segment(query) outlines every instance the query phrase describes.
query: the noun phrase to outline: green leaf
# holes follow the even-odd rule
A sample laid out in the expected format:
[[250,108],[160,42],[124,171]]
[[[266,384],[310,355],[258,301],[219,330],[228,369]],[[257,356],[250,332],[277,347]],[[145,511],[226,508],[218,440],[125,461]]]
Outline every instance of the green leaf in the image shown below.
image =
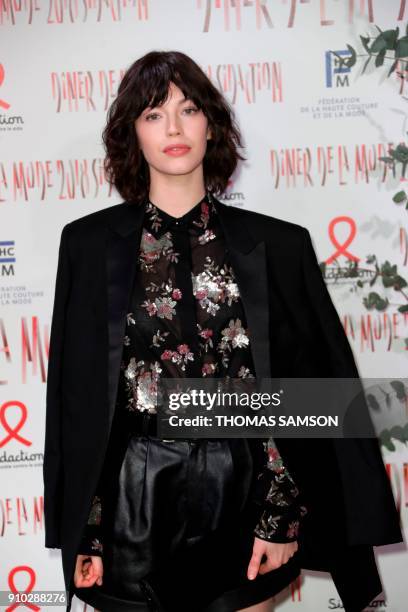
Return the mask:
[[379,52],[375,60],[375,66],[378,67],[382,66],[383,65],[386,52],[386,49],[384,49],[380,52]]
[[376,397],[372,394],[368,393],[366,396],[367,402],[368,405],[371,410],[377,412],[381,412],[381,407]]
[[408,312],[408,304],[404,305],[402,305],[398,307],[398,311],[402,313],[407,312]]
[[395,159],[400,162],[405,163],[403,162],[408,162],[408,149],[406,145],[402,143],[400,143],[392,153]]
[[364,37],[361,35],[360,34],[360,38],[364,48],[367,53],[369,53],[370,52],[369,45],[370,38],[368,37]]
[[392,380],[391,382],[390,380],[390,385],[393,390],[396,394],[397,399],[400,401],[405,401],[406,397],[406,394],[405,387],[404,383],[399,380]]
[[384,276],[382,277],[383,285],[386,289],[387,288],[393,287],[394,283],[393,281],[393,277],[388,276]]
[[372,287],[375,283],[378,277],[378,272],[376,272],[376,274],[371,278],[369,282],[369,286]]
[[387,49],[387,44],[386,39],[385,39],[383,34],[381,33],[374,41],[371,46],[370,48],[370,52],[373,53],[379,53]]
[[393,285],[395,290],[399,290],[398,291],[407,286],[407,282],[404,278],[399,275],[397,275],[393,277]]
[[403,58],[408,56],[408,35],[399,39],[397,42],[395,50],[395,58]]
[[400,204],[407,200],[407,196],[406,192],[402,190],[402,191],[397,192],[393,197],[393,201],[397,204]]
[[402,427],[398,425],[395,426],[390,429],[390,433],[391,437],[402,442],[406,441],[405,440],[405,433]]
[[382,33],[382,35],[385,41],[387,46],[386,48],[389,50],[395,50],[396,43],[398,38],[399,30],[398,26],[397,28],[392,30],[388,30]]
[[362,74],[364,73],[371,59],[372,55],[370,55],[366,61],[363,67]]
[[381,269],[381,273],[384,275],[390,276],[391,275],[395,275],[397,272],[397,266],[395,265],[391,265],[389,261],[387,260],[382,264]]
[[386,309],[389,303],[387,298],[383,299],[378,293],[374,292],[370,292],[367,297],[363,298],[363,302],[366,308],[369,310],[375,309],[379,311],[382,311]]
[[397,66],[398,62],[398,60],[396,59],[391,66],[389,71],[387,75],[388,78],[395,70]]
[[351,55],[346,59],[345,63],[348,68],[349,68],[353,67],[356,63],[357,59],[357,55],[355,50],[354,49],[351,45],[348,44],[346,45]]
[[396,448],[391,439],[389,431],[385,430],[383,430],[379,436],[380,441],[381,445],[385,446],[389,451],[394,451],[397,449]]

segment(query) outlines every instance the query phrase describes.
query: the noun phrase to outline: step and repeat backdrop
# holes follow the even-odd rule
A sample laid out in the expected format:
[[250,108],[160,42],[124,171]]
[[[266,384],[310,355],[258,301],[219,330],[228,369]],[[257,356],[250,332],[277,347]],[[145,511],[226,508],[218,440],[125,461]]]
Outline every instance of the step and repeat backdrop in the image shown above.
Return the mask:
[[[221,201],[297,223],[309,228],[328,289],[340,315],[362,377],[406,378],[408,367],[408,214],[405,171],[408,160],[408,77],[404,57],[408,57],[408,7],[403,0],[4,0],[0,1],[0,538],[0,591],[64,590],[60,551],[45,549],[42,470],[45,416],[45,394],[50,325],[61,227],[73,219],[122,201],[104,177],[101,133],[125,69],[149,50],[181,50],[197,62],[232,105],[243,134],[247,161],[238,168]],[[276,597],[276,608],[282,612],[317,612],[344,607],[328,574],[304,571],[301,578]],[[403,543],[374,549],[385,590],[366,609],[404,612],[408,596],[408,553]],[[396,425],[381,432],[382,452],[406,535],[408,528],[408,428]],[[85,610],[85,604],[74,597],[73,612]],[[392,410],[385,401],[377,410]]]

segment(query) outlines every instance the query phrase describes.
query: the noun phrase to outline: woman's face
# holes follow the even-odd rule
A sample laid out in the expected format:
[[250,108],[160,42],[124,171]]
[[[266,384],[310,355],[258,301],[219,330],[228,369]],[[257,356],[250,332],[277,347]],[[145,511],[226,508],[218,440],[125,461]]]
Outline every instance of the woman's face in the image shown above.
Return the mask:
[[[207,118],[201,109],[199,110],[191,100],[185,100],[183,92],[174,83],[170,83],[168,100],[161,106],[154,108],[146,108],[135,121],[135,128],[140,147],[150,170],[150,176],[155,173],[171,175],[182,175],[191,173],[202,163],[207,147],[207,141],[211,136]],[[190,147],[182,154],[165,151],[166,147],[170,147],[178,144]]]

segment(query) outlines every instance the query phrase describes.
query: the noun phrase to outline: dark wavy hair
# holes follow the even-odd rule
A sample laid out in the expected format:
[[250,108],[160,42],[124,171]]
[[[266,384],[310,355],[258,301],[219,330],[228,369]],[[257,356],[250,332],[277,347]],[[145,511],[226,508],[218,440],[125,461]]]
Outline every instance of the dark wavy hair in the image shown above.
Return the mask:
[[222,194],[226,188],[230,177],[236,168],[239,160],[246,160],[237,150],[242,147],[241,136],[232,107],[197,64],[187,55],[178,51],[151,51],[134,62],[126,71],[120,83],[117,96],[109,108],[107,115],[107,123],[103,131],[102,138],[106,153],[104,167],[108,183],[114,186],[124,200],[138,203],[148,195],[150,186],[149,167],[140,149],[135,129],[134,122],[146,107],[157,107],[166,101],[170,82],[179,87],[187,98],[191,99],[207,117],[212,136],[207,142],[207,148],[203,162],[203,169],[205,188],[216,196]]

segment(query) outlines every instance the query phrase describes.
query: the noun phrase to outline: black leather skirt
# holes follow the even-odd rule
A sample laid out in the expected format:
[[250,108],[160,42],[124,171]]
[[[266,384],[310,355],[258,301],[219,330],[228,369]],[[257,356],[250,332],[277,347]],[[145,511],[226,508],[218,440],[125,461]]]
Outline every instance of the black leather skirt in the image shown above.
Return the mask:
[[231,612],[259,602],[279,592],[300,574],[297,552],[284,566],[251,580],[246,576],[254,539],[253,530],[259,517],[260,509],[252,500],[251,494],[257,470],[254,452],[255,441],[244,439],[187,439],[163,440],[154,436],[128,433],[126,446],[112,456],[105,477],[105,494],[102,499],[103,555],[103,585],[74,590],[77,597],[104,612],[118,612],[124,610],[162,610],[166,612]]

